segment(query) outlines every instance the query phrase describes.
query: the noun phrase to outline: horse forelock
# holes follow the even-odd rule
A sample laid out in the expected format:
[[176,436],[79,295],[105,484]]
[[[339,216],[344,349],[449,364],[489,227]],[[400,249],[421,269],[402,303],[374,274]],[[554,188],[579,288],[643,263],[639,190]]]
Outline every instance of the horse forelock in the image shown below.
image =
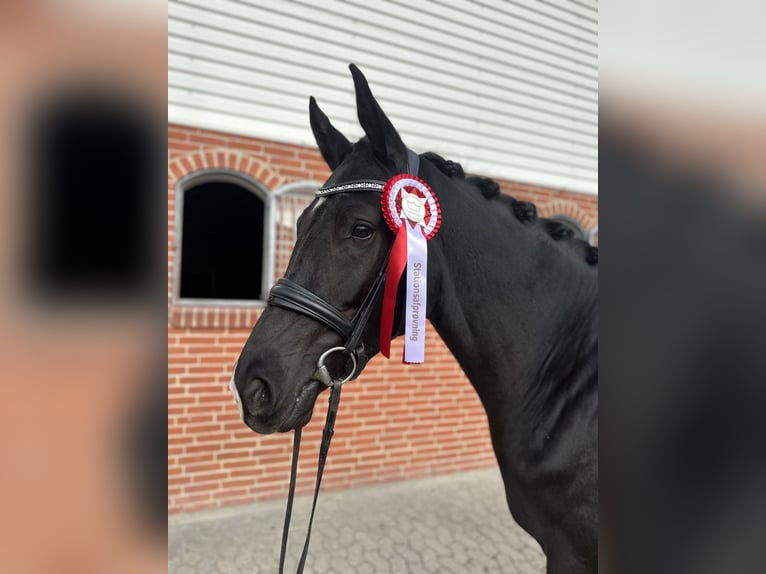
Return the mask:
[[584,260],[588,265],[597,266],[598,262],[598,248],[581,239],[573,237],[571,230],[565,225],[560,222],[546,218],[538,217],[537,209],[534,203],[516,199],[509,195],[502,192],[499,183],[490,178],[478,176],[466,176],[462,167],[459,163],[448,160],[433,152],[427,152],[421,155],[442,173],[453,179],[464,182],[477,191],[487,200],[501,203],[519,222],[532,224],[533,228],[544,232],[555,241],[571,246]]

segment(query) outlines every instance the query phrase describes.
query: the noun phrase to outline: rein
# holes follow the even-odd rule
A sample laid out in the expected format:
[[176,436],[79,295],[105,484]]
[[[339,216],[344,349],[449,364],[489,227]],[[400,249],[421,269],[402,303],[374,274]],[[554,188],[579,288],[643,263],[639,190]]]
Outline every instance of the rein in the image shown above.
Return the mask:
[[[343,346],[331,347],[320,356],[313,378],[330,388],[329,404],[321,440],[315,486],[310,516],[303,548],[297,569],[297,574],[302,574],[308,553],[314,516],[323,473],[333,434],[343,384],[358,377],[368,358],[361,340],[362,334],[369,320],[371,312],[385,284],[386,272],[391,252],[390,248],[371,287],[353,319],[349,320],[332,305],[307,289],[285,278],[279,279],[270,292],[267,301],[268,305],[279,307],[308,316],[339,334],[345,342]],[[284,569],[295,490],[302,429],[297,427],[294,434],[290,481],[282,537],[278,574],[284,574]],[[317,197],[354,192],[382,192],[386,182],[374,180],[357,180],[318,189]],[[351,361],[351,369],[343,378],[334,380],[325,364],[326,358],[334,353],[345,353]],[[409,173],[418,174],[420,160],[416,153],[408,149]]]

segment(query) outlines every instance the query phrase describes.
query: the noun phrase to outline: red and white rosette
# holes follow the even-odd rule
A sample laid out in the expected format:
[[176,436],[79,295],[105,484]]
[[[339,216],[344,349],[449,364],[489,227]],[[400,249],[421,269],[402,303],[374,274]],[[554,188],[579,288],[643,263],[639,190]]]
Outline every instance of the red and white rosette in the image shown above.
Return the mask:
[[381,353],[390,358],[390,346],[398,286],[405,267],[407,271],[406,278],[404,363],[423,363],[427,301],[427,243],[437,232],[441,223],[441,213],[438,201],[428,184],[413,174],[400,174],[388,180],[382,192],[381,205],[384,218],[391,229],[396,235],[388,265],[384,294],[381,322],[380,341]]

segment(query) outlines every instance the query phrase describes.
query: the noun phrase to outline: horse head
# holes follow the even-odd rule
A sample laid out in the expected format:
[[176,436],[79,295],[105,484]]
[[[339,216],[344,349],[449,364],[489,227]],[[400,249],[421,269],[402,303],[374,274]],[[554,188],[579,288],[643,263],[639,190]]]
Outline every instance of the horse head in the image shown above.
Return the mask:
[[[375,283],[393,240],[393,235],[383,218],[380,206],[381,197],[378,191],[341,193],[317,197],[300,216],[297,223],[297,240],[285,274],[288,283],[321,298],[348,321],[352,320]],[[235,368],[232,380],[232,391],[239,404],[243,420],[253,430],[260,433],[284,432],[304,425],[310,420],[316,398],[324,386],[317,374],[317,362],[326,350],[345,344],[342,334],[304,313],[270,304],[262,313],[244,347]],[[408,152],[399,135],[374,98],[366,80],[356,66],[351,65],[359,121],[366,135],[353,145],[334,127],[312,97],[309,106],[311,127],[321,154],[333,172],[323,188],[362,179],[385,181],[408,168]],[[369,318],[360,335],[363,352],[357,355],[358,365],[350,367],[347,354],[337,353],[327,357],[327,368],[332,377],[338,377],[352,369],[352,376],[358,375],[370,357],[379,351],[380,297],[371,306]]]

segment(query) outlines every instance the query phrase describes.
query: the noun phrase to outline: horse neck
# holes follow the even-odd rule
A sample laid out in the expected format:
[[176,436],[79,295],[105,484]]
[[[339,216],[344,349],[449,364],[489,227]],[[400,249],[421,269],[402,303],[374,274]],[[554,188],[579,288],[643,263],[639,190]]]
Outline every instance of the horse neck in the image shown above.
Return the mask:
[[440,173],[434,173],[432,185],[439,195],[443,217],[442,229],[433,240],[432,259],[436,267],[429,291],[430,319],[476,389],[486,409],[491,425],[500,421],[528,421],[537,426],[542,415],[555,411],[550,403],[575,392],[578,385],[586,385],[592,378],[583,369],[595,370],[596,328],[596,273],[582,261],[578,261],[556,244],[541,230],[516,220],[505,206],[458,187]]

